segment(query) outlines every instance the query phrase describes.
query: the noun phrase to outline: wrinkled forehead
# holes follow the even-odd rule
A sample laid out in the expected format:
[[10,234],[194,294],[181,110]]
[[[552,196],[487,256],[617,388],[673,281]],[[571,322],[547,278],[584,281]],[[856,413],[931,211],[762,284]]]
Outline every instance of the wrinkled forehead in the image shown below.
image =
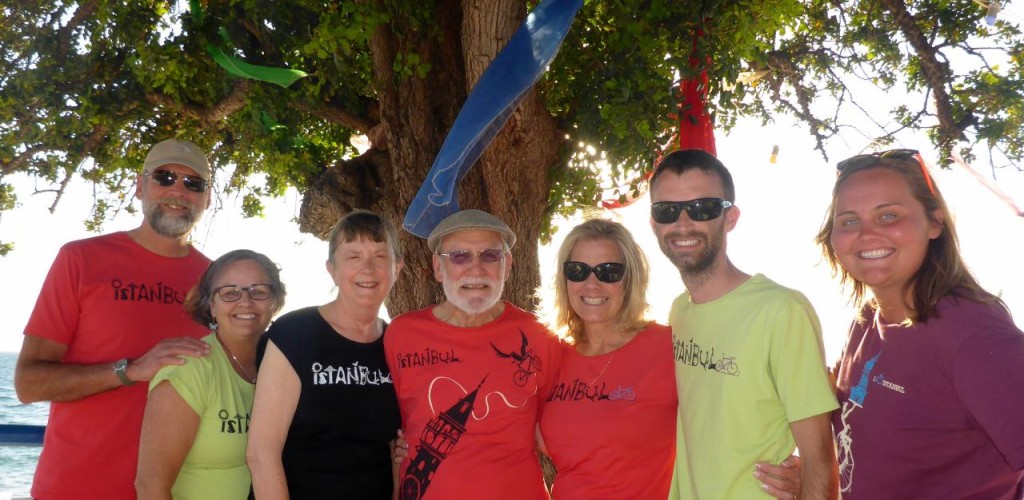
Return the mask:
[[468,228],[455,231],[444,236],[438,248],[440,252],[444,252],[461,249],[474,249],[503,248],[501,233],[492,230],[479,228]]

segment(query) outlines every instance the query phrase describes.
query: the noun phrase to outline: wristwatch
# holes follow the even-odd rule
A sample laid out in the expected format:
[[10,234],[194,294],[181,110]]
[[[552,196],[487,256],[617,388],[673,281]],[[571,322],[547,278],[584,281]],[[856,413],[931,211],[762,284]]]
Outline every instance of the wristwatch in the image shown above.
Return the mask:
[[128,378],[127,373],[127,369],[129,365],[129,361],[126,357],[115,362],[114,367],[114,372],[120,380],[125,386],[131,385],[135,383],[135,381]]

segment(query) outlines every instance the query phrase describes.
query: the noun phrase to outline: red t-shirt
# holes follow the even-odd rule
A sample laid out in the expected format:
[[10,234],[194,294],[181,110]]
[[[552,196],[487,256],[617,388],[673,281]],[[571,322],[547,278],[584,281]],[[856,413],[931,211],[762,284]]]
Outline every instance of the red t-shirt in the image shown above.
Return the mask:
[[399,486],[402,499],[433,499],[474,498],[523,500],[547,498],[536,450],[535,435],[540,394],[545,394],[552,381],[560,359],[558,340],[532,315],[506,302],[504,311],[497,319],[481,327],[462,328],[449,325],[433,317],[432,307],[400,316],[393,321],[385,336],[385,351],[397,394],[406,438],[409,442],[409,455],[400,468]]
[[546,448],[557,470],[552,494],[556,500],[577,499],[664,499],[668,497],[673,472],[676,444],[677,395],[673,362],[671,328],[653,323],[616,351],[596,356],[581,356],[573,346],[566,345],[561,369],[555,383],[542,404],[540,425]]
[[[47,276],[24,333],[67,345],[62,362],[92,364],[139,357],[164,338],[186,336],[198,338],[209,332],[191,320],[182,305],[185,295],[209,264],[209,260],[194,248],[184,258],[169,258],[152,253],[137,244],[126,233],[121,232],[68,243],[60,250]],[[31,493],[34,498],[135,499],[134,487],[142,417],[147,394],[147,383],[138,383],[67,403],[51,402],[49,419]]]

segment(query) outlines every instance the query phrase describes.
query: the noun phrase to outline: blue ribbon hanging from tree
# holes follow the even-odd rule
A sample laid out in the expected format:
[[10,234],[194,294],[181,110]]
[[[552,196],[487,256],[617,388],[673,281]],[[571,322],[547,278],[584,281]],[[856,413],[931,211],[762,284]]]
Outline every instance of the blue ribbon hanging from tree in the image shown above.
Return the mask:
[[424,239],[440,221],[459,210],[456,186],[501,129],[522,100],[543,74],[556,55],[583,0],[542,0],[527,17],[503,49],[484,72],[472,90],[455,121],[422,185],[406,213],[403,225],[406,230]]

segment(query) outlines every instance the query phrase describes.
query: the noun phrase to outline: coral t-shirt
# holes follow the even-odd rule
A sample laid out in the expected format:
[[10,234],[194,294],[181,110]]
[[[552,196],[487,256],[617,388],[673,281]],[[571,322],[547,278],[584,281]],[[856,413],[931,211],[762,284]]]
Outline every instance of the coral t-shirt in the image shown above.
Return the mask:
[[[209,331],[193,321],[181,305],[187,292],[211,262],[194,248],[186,257],[172,258],[155,254],[140,246],[125,233],[121,232],[68,243],[59,252],[47,276],[24,333],[67,345],[62,362],[87,364],[113,362],[121,358],[138,358],[163,339],[186,336],[200,338]],[[114,389],[75,401],[51,403],[48,423],[31,493],[34,498],[135,499],[134,479],[136,474],[141,424],[147,393],[147,384],[140,383]]]
[[400,468],[399,486],[402,499],[480,498],[517,500],[546,499],[547,495],[536,451],[535,434],[540,399],[552,382],[560,361],[558,340],[533,315],[506,302],[503,313],[491,323],[475,328],[454,327],[435,318],[430,308],[405,314],[394,319],[384,338],[387,361],[391,369],[410,453]]
[[671,328],[653,323],[623,346],[612,352],[594,356],[583,356],[572,346],[566,344],[561,368],[556,382],[541,405],[541,432],[549,455],[557,470],[552,493],[556,500],[585,499],[591,500],[604,499],[635,500],[667,498],[673,473],[677,408],[677,396],[672,349]]

